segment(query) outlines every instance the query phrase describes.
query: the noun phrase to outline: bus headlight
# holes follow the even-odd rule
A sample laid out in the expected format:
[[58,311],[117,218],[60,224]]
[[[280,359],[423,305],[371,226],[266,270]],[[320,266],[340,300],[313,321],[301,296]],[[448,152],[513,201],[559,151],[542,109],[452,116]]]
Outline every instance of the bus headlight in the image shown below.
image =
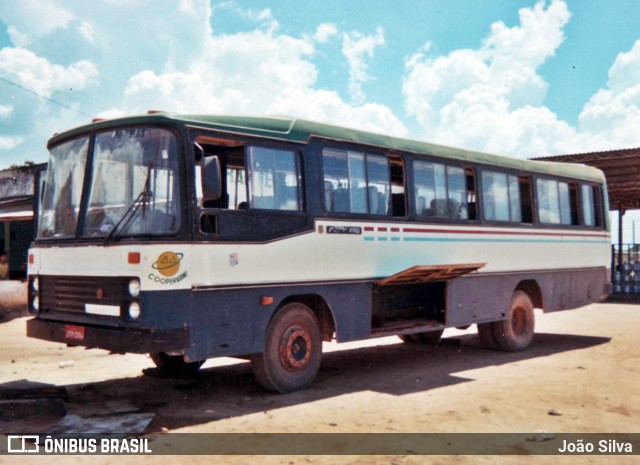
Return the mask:
[[129,317],[134,320],[135,320],[139,319],[141,312],[140,304],[137,302],[132,302],[129,306],[128,311]]
[[131,297],[138,297],[140,294],[140,281],[137,279],[131,279],[129,282],[128,287],[128,291]]
[[34,296],[32,300],[32,306],[33,310],[38,311],[39,309],[39,298],[38,296]]
[[39,290],[39,279],[37,276],[33,278],[31,286],[32,290],[36,292]]

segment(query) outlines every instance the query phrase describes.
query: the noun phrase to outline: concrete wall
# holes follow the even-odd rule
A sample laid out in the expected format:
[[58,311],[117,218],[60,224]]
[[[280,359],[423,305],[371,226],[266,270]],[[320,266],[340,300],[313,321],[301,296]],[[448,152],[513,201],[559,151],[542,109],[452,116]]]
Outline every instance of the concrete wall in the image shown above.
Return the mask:
[[35,165],[33,166],[27,166],[9,169],[0,171],[0,200],[16,197],[29,196],[33,195],[34,191],[34,175]]

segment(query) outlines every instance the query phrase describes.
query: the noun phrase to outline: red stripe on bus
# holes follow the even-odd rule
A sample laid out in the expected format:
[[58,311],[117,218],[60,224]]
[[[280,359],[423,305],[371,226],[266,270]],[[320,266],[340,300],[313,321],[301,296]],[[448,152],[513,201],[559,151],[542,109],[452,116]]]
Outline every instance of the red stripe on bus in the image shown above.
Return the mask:
[[463,230],[451,229],[433,229],[411,228],[403,228],[403,232],[408,233],[435,233],[458,234],[498,235],[529,236],[558,236],[581,237],[588,237],[609,238],[609,234],[595,233],[591,234],[587,233],[542,232],[538,231],[524,232],[526,231],[490,231],[478,229],[467,229]]

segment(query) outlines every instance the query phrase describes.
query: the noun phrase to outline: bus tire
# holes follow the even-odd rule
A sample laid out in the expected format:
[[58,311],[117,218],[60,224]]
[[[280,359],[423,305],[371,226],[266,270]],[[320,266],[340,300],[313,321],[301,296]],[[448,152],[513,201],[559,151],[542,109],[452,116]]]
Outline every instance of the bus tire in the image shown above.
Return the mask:
[[534,307],[530,297],[525,291],[516,291],[512,297],[509,312],[505,320],[484,324],[478,325],[479,334],[484,347],[489,348],[496,348],[505,351],[513,352],[520,351],[529,346],[533,338],[535,325]]
[[286,393],[306,388],[312,383],[318,372],[322,356],[322,336],[319,322],[316,316],[310,308],[303,304],[294,302],[284,306],[278,311],[269,324],[266,334],[263,352],[252,356],[252,365],[254,374],[258,382],[267,390],[280,393]]
[[171,376],[190,376],[196,373],[204,363],[205,361],[185,362],[183,356],[170,355],[163,352],[149,353],[151,359],[159,370],[164,374]]
[[438,330],[436,331],[431,331],[427,332],[404,335],[399,336],[402,341],[406,343],[432,344],[436,344],[440,342],[444,330]]

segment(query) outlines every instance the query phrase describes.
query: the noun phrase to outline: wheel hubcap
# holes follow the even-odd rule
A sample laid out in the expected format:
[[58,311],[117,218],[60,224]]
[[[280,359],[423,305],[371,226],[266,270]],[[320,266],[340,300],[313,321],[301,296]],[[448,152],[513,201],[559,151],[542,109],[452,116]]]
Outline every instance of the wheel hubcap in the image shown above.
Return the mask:
[[513,330],[514,334],[520,335],[524,332],[526,325],[526,316],[524,311],[519,308],[515,308],[512,314],[511,323]]
[[282,365],[286,368],[291,371],[297,370],[304,367],[308,362],[311,356],[312,347],[310,337],[304,329],[299,327],[292,327],[286,331],[283,337],[279,352]]

